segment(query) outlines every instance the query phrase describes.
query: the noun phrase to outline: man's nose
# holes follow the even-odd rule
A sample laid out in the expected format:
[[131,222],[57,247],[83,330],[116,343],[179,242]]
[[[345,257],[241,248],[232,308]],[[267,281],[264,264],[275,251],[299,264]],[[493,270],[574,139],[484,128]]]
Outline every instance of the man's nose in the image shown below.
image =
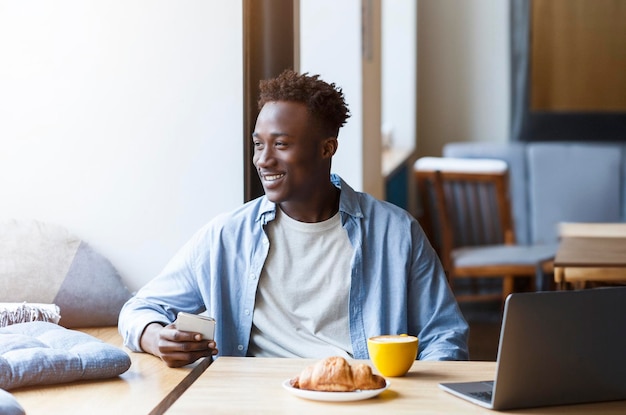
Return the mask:
[[254,164],[258,167],[262,167],[266,166],[270,163],[272,159],[271,148],[270,148],[266,146],[265,148],[256,150],[255,152],[254,159]]

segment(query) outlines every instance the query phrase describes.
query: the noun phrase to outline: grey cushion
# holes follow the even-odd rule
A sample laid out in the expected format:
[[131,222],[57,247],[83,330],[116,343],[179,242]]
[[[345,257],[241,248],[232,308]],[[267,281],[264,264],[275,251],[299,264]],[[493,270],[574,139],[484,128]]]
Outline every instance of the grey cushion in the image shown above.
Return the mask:
[[8,220],[0,223],[0,302],[52,303],[59,306],[61,317],[59,324],[69,328],[116,325],[119,311],[131,294],[122,282],[118,273],[108,260],[96,252],[86,243],[60,226],[37,221]]
[[520,264],[523,265],[538,265],[545,261],[552,259],[556,255],[557,244],[549,244],[545,245],[534,245],[530,246],[520,245],[504,245],[482,246],[465,247],[456,249],[451,254],[456,266],[462,267],[467,266],[502,265]]
[[601,144],[547,143],[532,143],[527,146],[529,182],[529,194],[531,225],[531,239],[533,243],[555,243],[558,239],[558,222],[619,222],[621,218],[621,190],[622,149],[620,145]]
[[85,333],[67,329],[49,322],[27,322],[0,328],[0,388],[8,390],[31,385],[54,384],[81,380],[111,378],[125,372],[132,365],[129,356],[122,350]]
[[5,415],[23,415],[25,414],[24,410],[14,397],[9,393],[1,389],[0,390],[0,414]]

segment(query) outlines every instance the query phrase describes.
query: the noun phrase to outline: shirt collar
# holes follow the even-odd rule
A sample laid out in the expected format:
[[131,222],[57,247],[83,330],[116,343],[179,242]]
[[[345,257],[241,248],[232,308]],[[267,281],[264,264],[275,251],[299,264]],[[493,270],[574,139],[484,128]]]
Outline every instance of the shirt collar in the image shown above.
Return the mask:
[[[331,174],[330,178],[333,185],[341,190],[339,211],[356,218],[361,218],[363,215],[359,202],[359,193],[355,191],[337,174]],[[260,221],[265,224],[275,219],[276,215],[276,204],[268,200],[264,194],[261,199],[256,221]]]
[[355,218],[363,218],[363,213],[359,204],[360,194],[352,189],[338,174],[331,174],[331,182],[341,190],[340,199],[340,204],[339,208],[340,212],[347,214]]

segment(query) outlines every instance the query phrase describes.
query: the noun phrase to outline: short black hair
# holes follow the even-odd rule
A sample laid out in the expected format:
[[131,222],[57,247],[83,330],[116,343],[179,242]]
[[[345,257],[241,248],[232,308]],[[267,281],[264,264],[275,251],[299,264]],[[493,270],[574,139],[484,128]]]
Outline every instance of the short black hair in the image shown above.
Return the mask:
[[257,108],[261,109],[265,103],[273,101],[284,101],[299,102],[306,105],[310,115],[317,121],[324,135],[337,137],[339,130],[350,116],[349,110],[345,101],[343,91],[333,83],[328,83],[320,79],[318,75],[301,74],[289,69],[283,72],[276,78],[260,81],[260,95]]

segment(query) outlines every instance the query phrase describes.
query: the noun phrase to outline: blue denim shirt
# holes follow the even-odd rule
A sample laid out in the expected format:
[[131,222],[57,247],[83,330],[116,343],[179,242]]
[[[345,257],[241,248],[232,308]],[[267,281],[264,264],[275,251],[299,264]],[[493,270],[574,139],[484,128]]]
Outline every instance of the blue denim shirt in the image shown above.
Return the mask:
[[[367,338],[374,335],[407,333],[419,337],[418,358],[424,360],[468,360],[467,338],[469,329],[449,288],[440,262],[416,220],[401,208],[354,190],[336,175],[331,175],[332,183],[341,189],[340,208],[341,222],[354,248],[353,252],[335,252],[334,255],[352,255],[351,283],[349,303],[350,336],[355,359],[368,359]],[[139,340],[145,326],[152,322],[167,324],[174,321],[179,310],[194,313],[206,311],[217,320],[215,339],[221,356],[246,356],[251,331],[255,297],[260,275],[269,251],[269,242],[263,227],[275,218],[276,206],[263,196],[247,203],[232,212],[218,216],[198,231],[171,260],[158,276],[143,287],[124,306],[119,317],[119,328],[126,346],[135,351],[140,351]]]

